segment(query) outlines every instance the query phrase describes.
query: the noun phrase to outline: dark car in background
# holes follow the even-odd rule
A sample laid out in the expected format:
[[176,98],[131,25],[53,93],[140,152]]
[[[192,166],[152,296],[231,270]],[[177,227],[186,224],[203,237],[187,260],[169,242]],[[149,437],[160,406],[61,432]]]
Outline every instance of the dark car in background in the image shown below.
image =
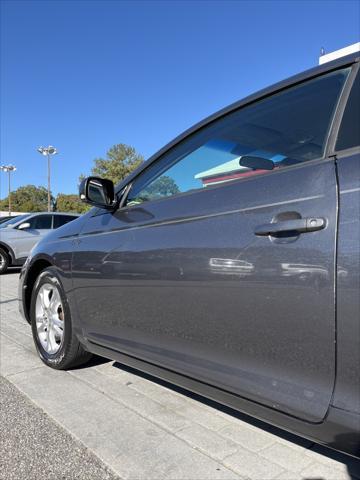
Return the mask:
[[0,221],[0,274],[5,273],[9,266],[21,266],[24,262],[30,251],[36,243],[52,230],[57,228],[75,219],[79,215],[58,212],[46,213],[38,212],[40,213],[29,213],[15,216],[2,223]]
[[95,207],[75,221],[54,232],[34,248],[22,271],[20,279],[21,311],[31,324],[36,349],[44,363],[56,369],[67,369],[83,363],[94,353],[116,360],[321,443],[359,457],[360,449],[360,155],[359,54],[354,54],[320,66],[275,85],[234,104],[196,125],[158,152],[115,188],[110,181],[90,176],[81,183],[80,197]]

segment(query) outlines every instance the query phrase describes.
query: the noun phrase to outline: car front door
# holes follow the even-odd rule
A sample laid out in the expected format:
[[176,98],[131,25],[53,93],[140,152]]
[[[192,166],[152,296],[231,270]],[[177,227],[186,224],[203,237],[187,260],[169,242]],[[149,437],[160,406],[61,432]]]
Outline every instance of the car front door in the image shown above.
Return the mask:
[[125,205],[114,213],[98,211],[85,223],[73,261],[73,278],[80,318],[86,337],[91,341],[184,374],[238,395],[312,422],[321,421],[326,415],[333,389],[335,374],[335,304],[334,291],[337,206],[337,187],[334,159],[326,157],[326,141],[333,116],[349,71],[345,69],[288,89],[224,116],[187,138],[143,171],[133,182]]
[[36,243],[48,233],[52,229],[53,215],[49,214],[39,214],[34,216],[27,219],[22,223],[28,223],[29,227],[22,229],[17,229],[17,237],[15,241],[16,254],[17,258],[23,258],[27,257],[30,251]]

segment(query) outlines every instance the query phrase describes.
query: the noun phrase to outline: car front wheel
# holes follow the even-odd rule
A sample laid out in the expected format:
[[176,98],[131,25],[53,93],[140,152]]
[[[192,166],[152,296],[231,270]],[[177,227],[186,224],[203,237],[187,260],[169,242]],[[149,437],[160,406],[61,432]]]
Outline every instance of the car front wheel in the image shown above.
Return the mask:
[[39,355],[42,361],[47,365],[55,369],[67,369],[75,367],[87,361],[91,358],[91,354],[85,351],[74,333],[70,310],[60,278],[55,268],[49,267],[40,273],[35,283],[32,293],[30,314],[33,338]]

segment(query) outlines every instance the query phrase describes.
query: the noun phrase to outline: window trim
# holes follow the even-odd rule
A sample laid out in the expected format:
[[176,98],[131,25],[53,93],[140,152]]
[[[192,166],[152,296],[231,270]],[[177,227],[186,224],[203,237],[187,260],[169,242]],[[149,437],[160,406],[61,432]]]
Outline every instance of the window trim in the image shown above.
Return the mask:
[[340,97],[333,119],[331,127],[327,141],[325,149],[327,156],[335,156],[339,152],[356,148],[358,147],[354,147],[338,150],[336,150],[336,144],[347,104],[354,84],[358,74],[360,75],[360,66],[359,62],[353,65],[350,73],[347,79]]
[[353,156],[351,155],[356,155],[360,153],[360,146],[354,146],[356,147],[352,147],[337,151],[333,156],[339,159],[346,157]]

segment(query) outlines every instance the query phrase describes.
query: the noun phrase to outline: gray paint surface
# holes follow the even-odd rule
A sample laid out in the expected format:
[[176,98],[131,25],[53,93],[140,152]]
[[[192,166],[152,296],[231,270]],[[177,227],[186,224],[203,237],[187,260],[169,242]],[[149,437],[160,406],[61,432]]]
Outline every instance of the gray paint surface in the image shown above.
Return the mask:
[[338,362],[337,367],[337,379],[334,400],[334,404],[339,408],[356,412],[360,415],[360,331],[360,153],[347,156],[341,156],[338,161],[340,204],[339,213],[339,228],[337,278],[337,316],[338,320],[337,343]]
[[[334,336],[335,318],[334,295],[334,252],[336,216],[336,183],[334,161],[302,167],[194,193],[190,195],[146,204],[91,218],[84,226],[73,259],[73,283],[77,298],[79,320],[88,339],[182,373],[223,389],[310,421],[322,421],[328,409],[334,381]],[[327,228],[321,231],[277,240],[254,236],[255,227],[287,213],[307,217],[324,217],[328,219]]]

